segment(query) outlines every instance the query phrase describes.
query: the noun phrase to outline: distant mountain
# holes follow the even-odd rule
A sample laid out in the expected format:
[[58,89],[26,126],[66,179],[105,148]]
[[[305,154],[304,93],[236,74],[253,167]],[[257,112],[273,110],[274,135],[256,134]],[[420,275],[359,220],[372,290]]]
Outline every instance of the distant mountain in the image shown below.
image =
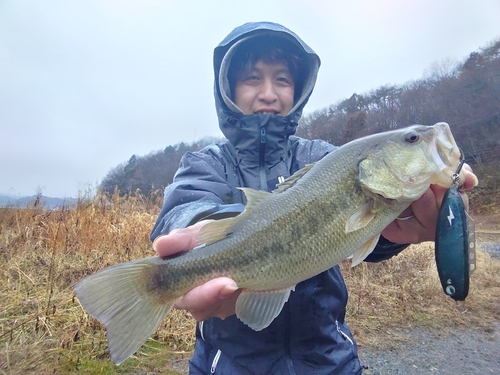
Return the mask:
[[[5,207],[14,207],[25,208],[29,206],[33,206],[37,200],[37,195],[21,197],[19,198],[7,195],[0,195],[0,206]],[[52,209],[59,207],[66,206],[72,206],[76,204],[77,200],[73,198],[58,198],[48,197],[41,195],[37,204],[40,204],[43,208]]]

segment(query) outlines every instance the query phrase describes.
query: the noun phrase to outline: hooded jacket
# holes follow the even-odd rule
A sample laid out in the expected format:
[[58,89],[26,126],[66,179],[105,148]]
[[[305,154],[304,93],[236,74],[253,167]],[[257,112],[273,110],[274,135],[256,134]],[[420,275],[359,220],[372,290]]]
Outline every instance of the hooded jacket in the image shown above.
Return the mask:
[[[246,23],[232,31],[214,50],[214,93],[220,128],[228,141],[209,146],[198,152],[188,153],[183,157],[173,182],[165,191],[164,204],[151,235],[151,240],[176,228],[183,228],[204,219],[218,219],[237,215],[243,211],[246,200],[237,186],[272,191],[280,179],[288,177],[307,164],[317,161],[336,148],[321,140],[305,140],[294,136],[298,121],[315,85],[320,60],[316,53],[291,31],[273,22]],[[338,265],[308,280],[299,283],[278,317],[264,330],[257,332],[244,325],[234,315],[225,319],[212,318],[200,323],[197,328],[197,340],[193,357],[190,362],[190,374],[361,374],[356,344],[344,320],[348,293]],[[259,35],[288,39],[298,47],[302,55],[300,92],[296,93],[294,106],[287,116],[264,114],[245,115],[232,101],[227,74],[231,58],[246,40]],[[382,240],[367,260],[377,261],[389,258],[405,248]]]

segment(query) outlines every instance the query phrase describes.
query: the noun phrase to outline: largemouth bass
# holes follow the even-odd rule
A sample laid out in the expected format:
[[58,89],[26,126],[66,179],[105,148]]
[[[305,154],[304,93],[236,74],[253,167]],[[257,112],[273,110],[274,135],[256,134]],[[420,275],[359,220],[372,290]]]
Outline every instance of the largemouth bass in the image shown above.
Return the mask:
[[353,266],[363,261],[373,250],[383,229],[395,219],[433,184],[449,187],[460,160],[460,153],[447,123],[439,123],[432,126],[414,125],[410,127],[364,137],[343,145],[316,163],[305,167],[281,184],[271,193],[242,188],[248,200],[245,211],[236,217],[210,222],[199,232],[198,243],[204,244],[181,256],[170,259],[151,257],[109,267],[85,278],[76,285],[74,291],[84,309],[106,326],[111,358],[116,364],[120,364],[136,351],[156,329],[172,308],[176,300],[193,288],[211,279],[222,276],[233,278],[242,292],[236,301],[236,316],[255,331],[265,329],[281,311],[295,285],[332,267],[351,256]]

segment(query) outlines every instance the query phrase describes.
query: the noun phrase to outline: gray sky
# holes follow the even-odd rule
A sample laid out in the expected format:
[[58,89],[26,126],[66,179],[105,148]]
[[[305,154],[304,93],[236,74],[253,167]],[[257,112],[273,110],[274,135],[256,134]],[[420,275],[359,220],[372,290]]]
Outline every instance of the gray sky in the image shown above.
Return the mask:
[[280,23],[294,31],[321,56],[322,65],[315,91],[304,112],[309,113],[328,106],[357,92],[362,93],[384,84],[400,84],[421,77],[430,64],[448,59],[461,60],[500,36],[500,0],[351,0],[347,1],[277,0],[230,1],[118,0],[72,1],[60,0],[0,0],[0,192],[19,196],[35,194],[40,187],[44,195],[56,197],[76,196],[89,187],[95,187],[110,169],[129,159],[132,154],[143,155],[183,141],[191,142],[206,136],[220,136],[214,106],[212,90],[212,50],[235,27],[249,21],[272,21]]

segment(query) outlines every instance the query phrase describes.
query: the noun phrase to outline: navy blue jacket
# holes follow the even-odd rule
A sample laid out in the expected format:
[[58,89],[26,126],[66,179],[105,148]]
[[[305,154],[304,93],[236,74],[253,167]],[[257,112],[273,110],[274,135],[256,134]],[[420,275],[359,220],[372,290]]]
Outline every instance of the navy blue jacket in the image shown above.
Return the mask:
[[[303,109],[313,89],[320,62],[319,58],[300,38],[284,27],[273,23],[249,23],[236,29],[214,50],[215,98],[220,127],[228,141],[207,147],[199,152],[188,153],[183,157],[173,183],[166,188],[163,207],[151,235],[151,240],[176,228],[182,228],[204,219],[218,219],[236,215],[243,211],[246,200],[237,186],[272,191],[280,179],[288,177],[307,164],[317,161],[336,148],[326,142],[318,140],[310,141],[293,136]],[[278,317],[264,330],[257,332],[244,325],[234,315],[225,319],[212,318],[197,325],[195,352],[190,362],[190,374],[361,374],[356,344],[344,320],[348,293],[338,265],[308,280],[299,283]],[[285,117],[264,114],[244,115],[232,101],[225,77],[232,53],[248,38],[264,34],[285,38],[294,42],[303,52],[302,84],[292,111]],[[386,259],[400,252],[405,246],[391,244],[382,238],[375,250],[366,260],[373,261]]]

